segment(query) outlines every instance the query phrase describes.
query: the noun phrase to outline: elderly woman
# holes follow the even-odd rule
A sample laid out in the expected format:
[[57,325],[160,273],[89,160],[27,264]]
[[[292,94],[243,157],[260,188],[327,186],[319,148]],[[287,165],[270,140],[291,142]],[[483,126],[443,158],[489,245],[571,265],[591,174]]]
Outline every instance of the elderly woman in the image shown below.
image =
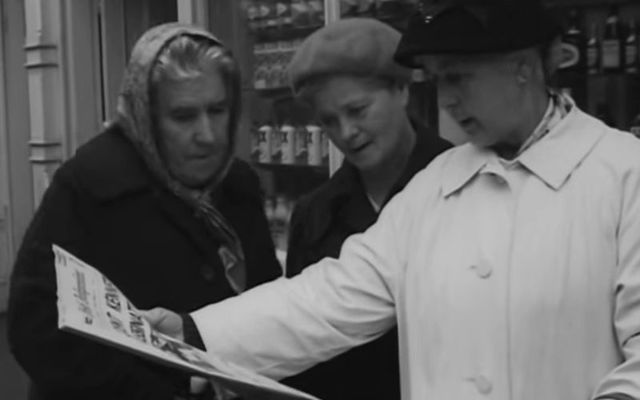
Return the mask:
[[[471,137],[471,142],[443,153],[393,198],[370,229],[345,241],[338,259],[324,259],[291,280],[281,279],[190,314],[208,351],[273,377],[287,376],[382,335],[397,319],[399,329],[402,397],[409,400],[490,398],[501,400],[576,399],[623,400],[640,399],[640,142],[631,135],[612,128],[580,110],[570,98],[550,90],[547,80],[557,58],[555,40],[560,30],[539,1],[461,0],[426,2],[422,12],[413,19],[398,48],[397,60],[408,65],[421,65],[437,85],[440,104]],[[182,324],[179,316],[165,312],[164,328]]]
[[[364,231],[376,221],[381,210],[394,195],[401,190],[414,175],[450,145],[434,132],[411,120],[406,111],[411,70],[396,63],[392,58],[401,37],[400,33],[382,22],[372,19],[353,18],[339,21],[319,29],[302,43],[289,66],[289,74],[294,93],[302,100],[310,105],[331,141],[345,156],[345,161],[328,182],[298,202],[292,216],[287,261],[287,275],[292,276],[325,257],[338,257],[343,241],[350,235]],[[337,357],[283,382],[321,398],[334,400],[381,399],[391,400],[400,398],[397,330],[393,329],[380,338]]]
[[187,380],[180,375],[150,364],[136,357],[58,330],[54,262],[51,246],[54,242],[97,268],[118,286],[139,307],[163,306],[186,312],[223,299],[278,276],[280,272],[263,211],[258,179],[246,164],[234,159],[234,144],[240,109],[239,69],[230,54],[216,38],[201,30],[176,24],[154,27],[144,34],[133,50],[119,101],[118,116],[114,123],[84,146],[57,171],[23,241],[12,278],[9,305],[9,338],[12,351],[33,382],[34,399],[172,399],[181,392]]

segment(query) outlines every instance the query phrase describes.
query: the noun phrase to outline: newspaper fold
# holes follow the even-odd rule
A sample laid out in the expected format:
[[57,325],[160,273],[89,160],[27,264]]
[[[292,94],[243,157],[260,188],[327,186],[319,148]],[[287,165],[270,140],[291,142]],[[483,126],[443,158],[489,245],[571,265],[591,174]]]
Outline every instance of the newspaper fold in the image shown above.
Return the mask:
[[210,379],[216,384],[248,398],[295,400],[319,400],[313,396],[289,387],[213,356],[185,343],[154,330],[135,307],[114,284],[97,270],[58,246],[53,245],[57,283],[58,307],[58,326],[60,330],[71,332],[138,355],[159,363]]

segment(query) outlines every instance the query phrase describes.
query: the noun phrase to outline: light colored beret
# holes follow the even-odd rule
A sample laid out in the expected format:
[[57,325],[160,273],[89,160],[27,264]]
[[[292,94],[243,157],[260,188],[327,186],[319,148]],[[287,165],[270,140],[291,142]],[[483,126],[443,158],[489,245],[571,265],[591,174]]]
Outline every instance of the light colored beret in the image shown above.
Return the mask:
[[410,82],[411,70],[398,64],[394,60],[394,55],[401,38],[401,34],[389,25],[375,19],[367,18],[347,18],[329,24],[319,29],[306,38],[297,50],[288,66],[288,78],[294,94],[298,94],[300,89],[309,79],[334,74],[353,74],[359,76],[369,76],[384,77],[403,82]]

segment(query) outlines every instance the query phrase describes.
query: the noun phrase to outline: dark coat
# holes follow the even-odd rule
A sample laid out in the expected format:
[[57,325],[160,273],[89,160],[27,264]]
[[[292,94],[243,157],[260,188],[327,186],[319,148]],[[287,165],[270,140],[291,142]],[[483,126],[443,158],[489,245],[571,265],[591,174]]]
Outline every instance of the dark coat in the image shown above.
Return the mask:
[[[153,178],[132,145],[116,127],[101,134],[79,149],[75,156],[58,169],[23,240],[12,277],[8,316],[10,346],[14,355],[33,381],[36,395],[43,399],[173,399],[176,387],[186,379],[182,374],[150,363],[132,355],[57,329],[56,286],[51,244],[55,243],[101,271],[120,288],[136,307],[144,309],[160,306],[179,312],[187,312],[234,295],[225,277],[218,253],[219,241],[190,207]],[[225,179],[216,190],[216,205],[237,233],[245,251],[248,287],[276,278],[281,272],[275,254],[262,204],[262,198],[257,177],[247,164],[236,160]]]
[[[353,234],[363,232],[377,220],[378,216],[368,199],[356,168],[346,161],[327,183],[299,201],[293,211],[287,259],[287,276],[299,274],[303,269],[325,257],[338,257],[342,245],[346,238]],[[400,399],[399,368],[397,333],[395,328],[379,339],[349,351],[296,376],[286,379],[284,383],[327,400],[382,399],[389,400]],[[385,203],[405,186],[413,176],[439,154],[452,146],[427,129],[417,129],[416,145],[402,175],[393,188]]]

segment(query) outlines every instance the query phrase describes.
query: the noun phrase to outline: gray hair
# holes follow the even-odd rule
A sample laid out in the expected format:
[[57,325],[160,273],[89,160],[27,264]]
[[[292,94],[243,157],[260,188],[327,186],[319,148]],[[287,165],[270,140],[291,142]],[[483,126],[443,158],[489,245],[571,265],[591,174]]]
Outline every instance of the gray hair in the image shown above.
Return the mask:
[[233,137],[239,123],[241,103],[241,92],[240,69],[232,54],[228,49],[217,43],[207,39],[184,34],[177,37],[166,44],[156,59],[150,73],[150,93],[152,101],[155,97],[154,93],[158,85],[165,80],[174,80],[197,76],[201,75],[210,65],[215,65],[222,76],[230,106],[229,134]]

